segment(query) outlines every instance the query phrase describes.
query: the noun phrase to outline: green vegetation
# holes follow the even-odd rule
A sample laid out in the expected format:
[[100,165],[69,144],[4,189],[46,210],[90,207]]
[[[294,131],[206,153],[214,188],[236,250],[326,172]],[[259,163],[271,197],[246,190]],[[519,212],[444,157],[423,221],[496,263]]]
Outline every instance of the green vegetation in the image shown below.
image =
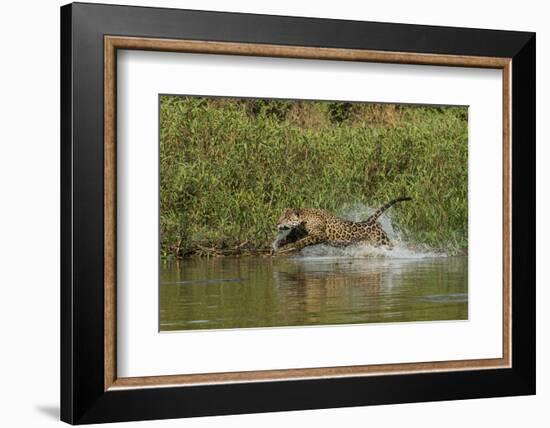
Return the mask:
[[267,251],[275,235],[275,222],[285,207],[319,207],[341,215],[354,205],[361,204],[374,208],[391,199],[405,194],[414,200],[394,206],[390,211],[394,224],[411,244],[423,244],[455,254],[467,252],[467,142],[468,136],[467,107],[431,107],[345,103],[162,96],[160,102],[160,222],[161,256],[167,259],[192,255],[241,254]]

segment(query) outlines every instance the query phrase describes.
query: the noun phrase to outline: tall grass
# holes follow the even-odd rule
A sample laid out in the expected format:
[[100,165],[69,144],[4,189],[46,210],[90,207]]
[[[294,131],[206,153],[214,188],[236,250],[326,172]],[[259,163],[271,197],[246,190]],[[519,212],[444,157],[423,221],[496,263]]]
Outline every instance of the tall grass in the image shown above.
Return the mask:
[[276,220],[285,207],[317,207],[341,214],[350,206],[360,204],[375,207],[395,197],[409,195],[413,200],[392,207],[392,218],[409,242],[424,244],[453,253],[467,252],[467,109],[463,107],[436,107],[269,100],[218,99],[214,98],[162,96],[160,102],[160,229],[162,256],[168,258],[200,254],[223,254],[262,251],[268,248],[274,237]]

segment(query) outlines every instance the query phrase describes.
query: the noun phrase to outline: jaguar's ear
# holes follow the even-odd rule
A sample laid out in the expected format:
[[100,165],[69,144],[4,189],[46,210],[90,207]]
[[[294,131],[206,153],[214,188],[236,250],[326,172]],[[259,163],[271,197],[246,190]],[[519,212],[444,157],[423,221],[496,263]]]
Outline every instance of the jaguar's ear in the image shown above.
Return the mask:
[[293,209],[292,210],[292,214],[293,214],[299,217],[300,215],[300,210],[295,208]]

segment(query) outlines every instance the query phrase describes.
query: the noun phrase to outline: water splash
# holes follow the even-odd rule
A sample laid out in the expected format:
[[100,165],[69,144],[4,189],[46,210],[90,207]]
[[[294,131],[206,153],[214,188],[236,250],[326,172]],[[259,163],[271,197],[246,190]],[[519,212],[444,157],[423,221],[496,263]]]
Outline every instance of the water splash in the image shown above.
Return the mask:
[[[447,257],[447,253],[435,250],[426,245],[418,244],[411,244],[406,242],[402,233],[394,228],[391,216],[391,209],[381,215],[378,221],[382,226],[390,239],[393,245],[391,249],[384,247],[377,247],[364,243],[359,243],[343,247],[335,247],[324,244],[316,245],[304,248],[298,255],[298,257],[305,258],[378,258],[401,259],[419,259]],[[376,209],[360,204],[354,204],[344,208],[341,217],[354,222],[363,221],[369,217]],[[280,244],[288,235],[288,230],[280,233],[273,242],[272,246],[275,251]]]
[[377,247],[367,244],[359,243],[342,248],[338,248],[323,244],[304,248],[300,253],[298,257],[311,258],[380,258],[403,259],[421,259],[443,257],[447,257],[446,253],[431,250],[427,248],[426,249],[415,246],[408,246],[404,243],[394,243],[392,248]]

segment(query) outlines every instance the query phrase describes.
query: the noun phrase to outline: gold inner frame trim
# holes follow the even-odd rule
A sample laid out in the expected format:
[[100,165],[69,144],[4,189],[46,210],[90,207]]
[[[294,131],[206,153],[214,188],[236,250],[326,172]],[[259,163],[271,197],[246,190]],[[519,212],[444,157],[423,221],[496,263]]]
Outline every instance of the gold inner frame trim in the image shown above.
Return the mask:
[[[104,386],[104,390],[152,387],[187,386],[209,384],[291,380],[321,378],[355,377],[379,375],[506,368],[511,367],[511,272],[511,193],[512,177],[511,154],[511,58],[506,58],[376,51],[366,50],[202,41],[110,36],[104,36]],[[503,87],[503,293],[503,321],[502,325],[503,341],[502,358],[411,363],[348,366],[197,374],[117,378],[116,355],[117,329],[116,316],[116,191],[117,187],[116,154],[116,127],[117,49],[270,57],[429,65],[502,69]]]

